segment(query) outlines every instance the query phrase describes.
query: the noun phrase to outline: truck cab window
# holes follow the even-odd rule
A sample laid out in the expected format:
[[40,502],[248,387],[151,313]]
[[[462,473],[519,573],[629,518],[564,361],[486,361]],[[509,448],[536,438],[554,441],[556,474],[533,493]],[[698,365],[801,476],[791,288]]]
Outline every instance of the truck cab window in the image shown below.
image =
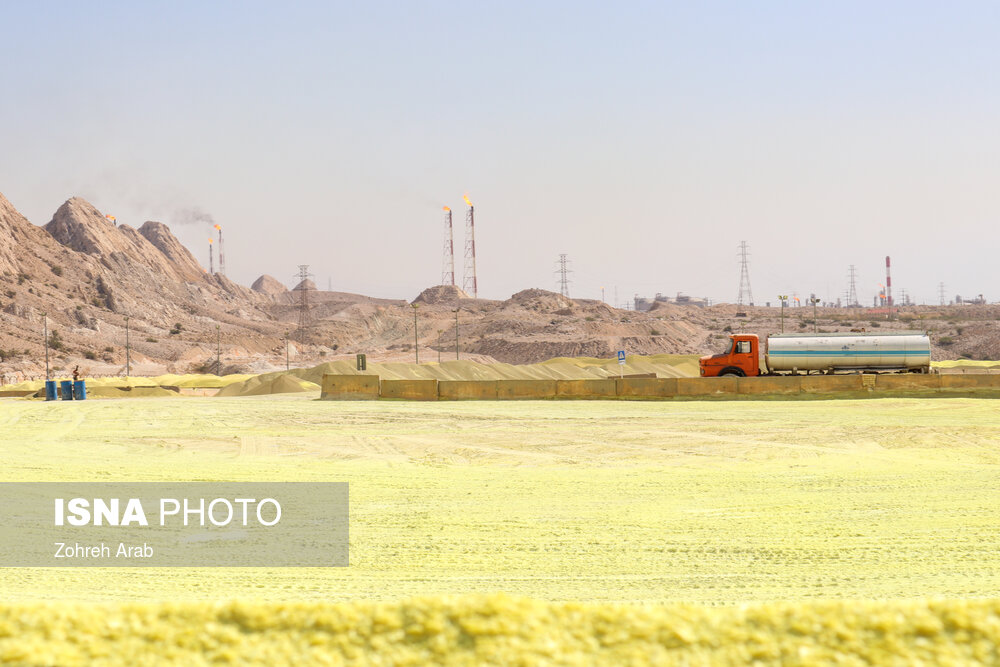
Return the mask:
[[751,353],[751,341],[739,341],[736,345],[736,353],[741,354],[747,354]]

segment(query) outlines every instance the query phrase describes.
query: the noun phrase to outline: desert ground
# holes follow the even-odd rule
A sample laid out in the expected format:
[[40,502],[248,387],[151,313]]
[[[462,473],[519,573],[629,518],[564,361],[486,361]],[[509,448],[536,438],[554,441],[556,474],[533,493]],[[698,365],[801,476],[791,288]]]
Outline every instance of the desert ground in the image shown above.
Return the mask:
[[[595,647],[593,655],[625,657],[630,650],[667,650],[656,634],[690,626],[691,642],[675,642],[669,657],[696,660],[738,655],[754,644],[771,657],[831,649],[818,629],[807,639],[787,626],[796,616],[843,634],[871,632],[870,620],[885,616],[922,642],[897,647],[906,655],[976,657],[967,651],[994,651],[1000,632],[992,599],[1000,598],[1000,450],[996,402],[984,399],[883,399],[872,401],[678,403],[654,402],[324,402],[309,392],[258,397],[95,400],[73,403],[0,398],[0,481],[198,480],[345,481],[351,485],[350,567],[260,570],[251,568],[8,568],[0,570],[4,617],[0,625],[0,658],[84,664],[100,653],[142,645],[144,632],[176,634],[178,624],[202,614],[246,632],[247,617],[262,618],[269,631],[243,643],[207,630],[197,649],[217,656],[292,655],[318,641],[334,656],[409,655],[415,663],[435,657],[435,641],[458,632],[452,662],[476,662],[487,651],[512,651],[524,661],[545,641],[515,616],[533,615],[549,637],[567,632],[567,617],[629,624],[636,614],[657,632],[641,637],[620,626],[621,641]],[[274,614],[406,619],[431,614],[443,628],[409,641],[373,626],[339,649],[330,632],[308,639],[300,626],[274,627]],[[103,618],[155,618],[128,637],[111,635],[91,622],[95,602]],[[509,613],[508,631],[527,634],[512,645],[502,642],[503,628],[488,632],[463,626],[468,616],[495,621]],[[717,631],[737,616],[768,626],[758,644],[735,639],[742,630]],[[943,618],[965,617],[974,642],[964,648]],[[549,649],[557,663],[575,650],[570,640]],[[927,616],[930,630],[915,632],[906,619]],[[713,626],[715,649],[701,641]],[[51,620],[40,626],[26,621],[39,615]],[[859,642],[876,652],[880,642]]]

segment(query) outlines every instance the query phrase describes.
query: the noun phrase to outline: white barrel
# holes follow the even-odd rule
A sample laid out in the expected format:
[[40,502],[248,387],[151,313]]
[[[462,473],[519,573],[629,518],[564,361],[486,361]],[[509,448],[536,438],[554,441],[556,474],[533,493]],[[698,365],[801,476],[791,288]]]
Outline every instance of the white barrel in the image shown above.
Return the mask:
[[835,333],[827,334],[783,334],[768,336],[767,341],[766,364],[770,371],[817,371],[873,369],[909,369],[930,368],[930,341],[928,336],[921,332],[897,332],[882,334]]

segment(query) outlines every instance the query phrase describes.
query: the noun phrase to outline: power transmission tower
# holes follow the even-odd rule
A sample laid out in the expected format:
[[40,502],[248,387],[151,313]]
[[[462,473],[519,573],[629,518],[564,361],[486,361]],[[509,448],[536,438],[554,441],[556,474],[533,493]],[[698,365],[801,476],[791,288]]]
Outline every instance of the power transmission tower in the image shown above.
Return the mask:
[[560,292],[564,297],[569,297],[568,283],[569,285],[568,273],[572,273],[568,268],[567,254],[564,253],[559,255],[558,266],[559,267],[556,272],[560,275]]
[[849,270],[849,289],[847,297],[847,305],[850,307],[858,307],[858,301],[856,283],[857,274],[855,265],[850,265]]
[[945,285],[942,281],[939,285],[939,291],[940,305],[946,305],[945,290]]
[[745,303],[751,306],[754,306],[750,282],[748,268],[748,245],[746,241],[740,242],[740,253],[741,269],[739,289],[737,305],[742,307]]
[[454,247],[453,238],[453,234],[452,213],[450,208],[446,206],[442,208],[446,212],[444,224],[444,234],[443,257],[442,274],[441,285],[455,285]]
[[305,331],[310,322],[310,307],[308,293],[315,288],[310,279],[314,276],[309,271],[309,265],[299,265],[299,272],[296,277],[300,280],[293,290],[298,292],[298,332],[301,340],[304,340]]

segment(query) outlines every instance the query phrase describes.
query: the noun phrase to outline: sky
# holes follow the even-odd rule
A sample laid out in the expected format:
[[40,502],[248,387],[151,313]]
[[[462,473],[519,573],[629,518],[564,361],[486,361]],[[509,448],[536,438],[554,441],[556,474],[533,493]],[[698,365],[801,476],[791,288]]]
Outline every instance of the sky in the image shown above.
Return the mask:
[[0,191],[35,224],[45,224],[68,197],[81,196],[126,225],[161,220],[207,265],[208,216],[224,227],[228,276],[246,285],[266,272],[292,287],[299,265],[308,264],[319,287],[407,300],[441,281],[445,204],[454,209],[457,274],[462,277],[466,193],[475,206],[479,296],[499,300],[528,287],[558,290],[557,259],[564,252],[570,261],[570,296],[622,304],[634,295],[678,294],[735,303],[740,282],[739,243],[748,242],[754,303],[777,302],[777,294],[844,298],[854,264],[860,301],[870,304],[884,282],[884,256],[892,256],[894,297],[904,290],[918,303],[939,303],[939,293],[1000,300],[995,271],[1000,210],[1000,48],[1000,4],[988,2],[419,2],[308,2],[30,3],[0,0],[5,36],[0,42]]

